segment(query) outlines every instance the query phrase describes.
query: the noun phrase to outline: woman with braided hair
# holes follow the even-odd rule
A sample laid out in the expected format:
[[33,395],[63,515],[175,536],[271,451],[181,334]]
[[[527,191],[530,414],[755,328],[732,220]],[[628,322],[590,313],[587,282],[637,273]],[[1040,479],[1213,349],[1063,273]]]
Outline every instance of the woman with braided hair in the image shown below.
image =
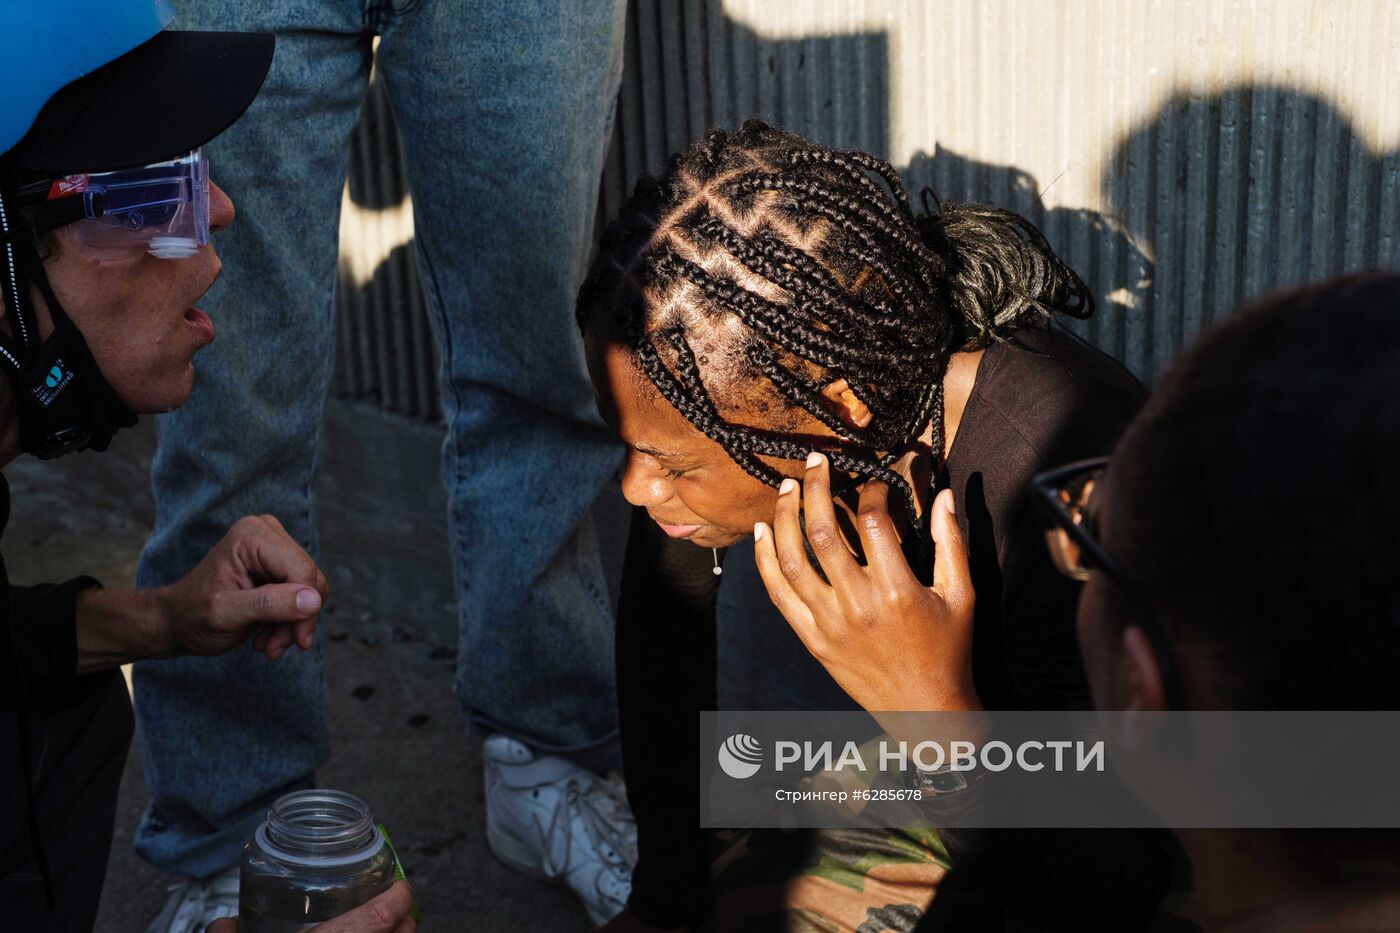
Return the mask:
[[618,619],[618,673],[624,760],[641,849],[629,906],[616,929],[689,928],[705,921],[712,929],[996,929],[1029,922],[1037,929],[1134,929],[1152,912],[1165,889],[1173,854],[1163,837],[1133,832],[941,832],[919,841],[927,858],[911,869],[907,841],[843,833],[752,834],[744,862],[775,865],[769,909],[754,911],[754,887],[726,896],[722,874],[710,892],[706,837],[698,830],[698,710],[715,708],[715,606],[719,550],[771,527],[782,502],[796,502],[797,478],[820,468],[837,507],[805,516],[813,550],[868,546],[873,512],[888,516],[888,531],[927,584],[938,536],[960,533],[969,547],[975,603],[971,656],[901,657],[898,619],[887,620],[877,647],[835,652],[814,644],[812,632],[793,627],[851,697],[867,709],[1087,709],[1092,705],[1072,626],[1077,590],[1051,566],[1026,491],[1029,476],[1047,465],[1107,453],[1144,398],[1143,387],[1121,366],[1055,325],[1054,316],[1088,317],[1093,297],[1028,220],[995,208],[927,204],[917,213],[895,169],[865,152],[830,150],[752,119],[731,134],[718,129],[674,159],[661,179],[643,178],[608,230],[579,297],[578,315],[602,412],[629,447],[622,492],[635,507]]

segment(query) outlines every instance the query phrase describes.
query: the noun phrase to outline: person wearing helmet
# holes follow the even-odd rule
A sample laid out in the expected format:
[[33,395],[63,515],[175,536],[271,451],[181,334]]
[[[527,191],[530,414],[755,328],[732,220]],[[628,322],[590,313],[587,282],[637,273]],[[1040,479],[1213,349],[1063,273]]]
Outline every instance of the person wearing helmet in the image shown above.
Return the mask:
[[[0,83],[6,100],[0,117],[0,366],[0,465],[27,453],[46,459],[85,449],[105,450],[117,430],[134,424],[139,413],[166,411],[182,404],[191,392],[194,355],[215,338],[211,319],[194,305],[221,272],[209,237],[233,221],[233,204],[212,181],[201,146],[238,118],[257,93],[272,59],[271,35],[161,31],[174,14],[166,0],[52,0],[0,6]],[[97,911],[112,836],[118,787],[133,729],[131,706],[118,665],[141,658],[224,653],[251,639],[253,648],[274,662],[294,644],[309,649],[327,584],[316,564],[270,515],[240,519],[189,575],[168,586],[142,590],[106,589],[89,577],[30,587],[11,586],[0,563],[0,904],[0,930],[90,931]],[[402,890],[338,929],[412,929]],[[0,530],[9,517],[9,489],[0,475]]]

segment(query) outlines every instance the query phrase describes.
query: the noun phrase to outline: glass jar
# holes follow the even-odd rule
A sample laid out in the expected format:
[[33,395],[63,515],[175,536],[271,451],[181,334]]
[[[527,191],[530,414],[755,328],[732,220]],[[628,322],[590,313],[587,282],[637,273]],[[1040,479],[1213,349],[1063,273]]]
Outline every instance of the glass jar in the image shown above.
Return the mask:
[[351,794],[335,790],[311,789],[293,792],[278,799],[245,848],[240,869],[239,933],[297,933],[355,908],[387,889],[395,879],[395,860],[365,801]]

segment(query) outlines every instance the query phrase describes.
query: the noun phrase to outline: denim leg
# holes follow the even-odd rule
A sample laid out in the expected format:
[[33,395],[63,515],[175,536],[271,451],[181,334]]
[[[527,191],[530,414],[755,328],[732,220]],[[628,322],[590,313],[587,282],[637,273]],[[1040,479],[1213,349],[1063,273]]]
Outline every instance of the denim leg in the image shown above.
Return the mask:
[[443,457],[460,626],[458,694],[473,720],[545,748],[573,748],[606,740],[616,728],[611,615],[590,508],[619,465],[622,453],[598,419],[572,311],[591,241],[599,182],[620,80],[624,1],[539,0],[506,4],[468,0],[406,5],[402,14],[381,13],[379,61],[407,148],[422,278],[443,360],[441,375],[448,432]]
[[[194,392],[187,405],[158,419],[160,444],[152,469],[157,523],[138,566],[138,586],[162,585],[187,573],[241,515],[274,513],[293,537],[314,553],[316,542],[312,495],[323,409],[332,369],[338,222],[351,131],[367,84],[371,51],[358,3],[294,2],[227,3],[223,0],[185,0],[178,23],[182,28],[276,31],[277,48],[270,74],[259,97],[241,121],[209,146],[212,176],[229,194],[238,212],[233,226],[213,238],[224,264],[223,276],[202,302],[218,328],[218,340],[197,357]],[[181,658],[136,664],[134,684],[150,804],[136,837],[137,851],[159,869],[198,878],[230,867],[275,795],[306,782],[329,752],[320,644],[314,652],[291,651],[274,663],[245,646],[219,658]]]

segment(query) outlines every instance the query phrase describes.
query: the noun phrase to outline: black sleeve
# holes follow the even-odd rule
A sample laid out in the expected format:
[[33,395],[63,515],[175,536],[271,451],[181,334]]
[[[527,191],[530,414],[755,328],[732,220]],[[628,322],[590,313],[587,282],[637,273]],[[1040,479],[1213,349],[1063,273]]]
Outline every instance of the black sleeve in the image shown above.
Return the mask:
[[1002,548],[1001,629],[1005,660],[1017,708],[1035,710],[1085,710],[1094,708],[1075,630],[1075,620],[1081,584],[1064,576],[1054,565],[1044,535],[1046,523],[1027,495],[1022,498],[1007,517],[1009,532]]
[[666,536],[642,509],[634,509],[622,577],[616,641],[621,739],[628,798],[638,825],[639,861],[635,870],[629,907],[640,920],[663,927],[687,923],[703,912],[708,869],[704,837],[699,828],[699,712],[716,706],[716,602],[720,578],[714,574],[711,555],[706,549]]
[[77,676],[77,649],[75,601],[80,591],[101,585],[94,578],[78,577],[59,584],[43,584],[32,586],[8,586],[9,618],[13,640],[13,659],[28,682],[63,681]]
[[1064,352],[1078,355],[1068,374],[1053,366],[1044,370],[1048,386],[1034,410],[1035,423],[1019,422],[1019,433],[1031,441],[1012,459],[1016,474],[999,483],[997,501],[992,504],[999,530],[998,559],[1001,574],[1000,607],[1002,646],[1017,708],[1043,710],[1094,708],[1082,662],[1074,623],[1082,584],[1063,576],[1055,566],[1045,540],[1047,521],[1033,500],[1028,481],[1037,472],[1073,461],[1109,455],[1145,399],[1141,385],[1112,360],[1074,344]]

